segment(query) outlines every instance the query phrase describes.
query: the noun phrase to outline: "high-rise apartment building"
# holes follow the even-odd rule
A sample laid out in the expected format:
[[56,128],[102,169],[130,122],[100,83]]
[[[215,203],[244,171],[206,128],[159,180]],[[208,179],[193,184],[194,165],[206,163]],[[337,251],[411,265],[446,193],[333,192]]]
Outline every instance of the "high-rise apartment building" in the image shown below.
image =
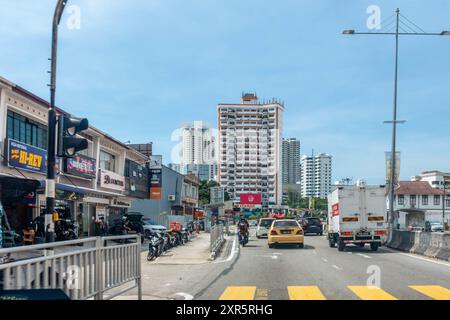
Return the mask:
[[331,181],[332,177],[332,156],[324,153],[322,153],[315,156],[303,156],[301,159],[301,192],[303,197],[311,197],[326,198],[331,191],[332,185]]
[[283,138],[282,145],[282,176],[283,184],[295,184],[300,181],[301,174],[300,161],[300,141],[294,138],[286,139]]
[[182,142],[180,157],[181,155],[180,161],[181,167],[190,164],[206,164],[216,162],[216,141],[210,125],[200,121],[195,121],[193,122],[186,123],[182,126],[180,134]]
[[282,116],[284,109],[284,104],[274,99],[270,101],[259,101],[256,94],[243,94],[241,103],[218,104],[219,130],[219,183],[225,187],[233,200],[239,202],[240,194],[261,194],[263,206],[274,205],[281,205],[282,199],[282,165],[281,161],[282,147]]
[[184,123],[180,129],[180,135],[181,143],[179,153],[179,163],[170,164],[175,170],[184,174],[194,174],[201,180],[216,180],[218,174],[217,153],[216,148],[217,140],[210,125],[200,121]]

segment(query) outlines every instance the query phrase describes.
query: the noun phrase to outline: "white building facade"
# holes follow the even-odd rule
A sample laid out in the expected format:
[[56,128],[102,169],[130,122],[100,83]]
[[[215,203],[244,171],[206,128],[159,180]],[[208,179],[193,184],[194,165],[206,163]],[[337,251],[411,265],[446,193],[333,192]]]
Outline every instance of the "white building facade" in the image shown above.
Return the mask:
[[310,156],[304,155],[301,159],[301,189],[302,197],[309,197],[326,198],[331,191],[332,187],[332,155],[321,153],[315,156]]
[[274,206],[281,205],[282,201],[282,118],[284,110],[284,105],[276,100],[260,102],[255,94],[243,94],[241,103],[233,104],[218,104],[217,108],[219,120],[219,182],[230,195],[232,200],[239,202],[241,194],[261,194],[263,206]]

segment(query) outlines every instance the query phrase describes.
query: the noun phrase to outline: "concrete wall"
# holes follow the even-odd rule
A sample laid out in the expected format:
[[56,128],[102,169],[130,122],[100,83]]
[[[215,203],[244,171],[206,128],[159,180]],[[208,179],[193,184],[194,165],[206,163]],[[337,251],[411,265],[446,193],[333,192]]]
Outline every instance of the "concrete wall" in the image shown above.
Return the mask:
[[388,243],[388,247],[411,253],[420,254],[428,257],[435,258],[447,261],[450,261],[450,234],[448,233],[415,232],[405,231],[399,231],[395,230],[393,234],[392,240]]

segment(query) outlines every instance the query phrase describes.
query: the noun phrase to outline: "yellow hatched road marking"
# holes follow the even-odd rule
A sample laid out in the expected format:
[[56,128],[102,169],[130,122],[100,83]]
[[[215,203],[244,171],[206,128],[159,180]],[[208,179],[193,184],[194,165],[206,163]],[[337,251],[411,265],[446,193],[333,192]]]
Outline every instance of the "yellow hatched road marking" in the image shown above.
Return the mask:
[[380,288],[375,286],[349,286],[347,287],[360,298],[364,300],[397,300],[397,298],[396,298]]
[[291,300],[326,300],[326,298],[325,297],[317,286],[288,286],[288,292],[290,301]]
[[219,300],[253,300],[256,292],[256,286],[228,286],[222,294]]
[[408,286],[411,288],[433,299],[438,300],[450,300],[450,290],[447,289],[441,286],[434,285],[432,286]]

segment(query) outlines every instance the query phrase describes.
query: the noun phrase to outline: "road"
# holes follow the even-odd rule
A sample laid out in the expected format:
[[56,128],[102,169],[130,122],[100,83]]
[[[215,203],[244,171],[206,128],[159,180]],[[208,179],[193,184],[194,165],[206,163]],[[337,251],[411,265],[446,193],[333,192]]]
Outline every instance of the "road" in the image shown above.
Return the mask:
[[[383,247],[373,253],[368,246],[364,248],[350,247],[344,252],[340,252],[335,248],[330,248],[325,236],[305,236],[305,248],[285,246],[272,249],[268,248],[266,239],[257,239],[252,235],[248,246],[239,249],[235,243],[235,255],[232,249],[229,257],[215,262],[223,267],[219,275],[210,283],[205,283],[203,289],[195,295],[195,299],[204,300],[230,299],[243,300],[284,300],[327,299],[331,300],[340,299],[350,300],[357,299],[381,300],[396,299],[450,299],[450,263],[395,251]],[[251,236],[256,230],[251,229]]]

